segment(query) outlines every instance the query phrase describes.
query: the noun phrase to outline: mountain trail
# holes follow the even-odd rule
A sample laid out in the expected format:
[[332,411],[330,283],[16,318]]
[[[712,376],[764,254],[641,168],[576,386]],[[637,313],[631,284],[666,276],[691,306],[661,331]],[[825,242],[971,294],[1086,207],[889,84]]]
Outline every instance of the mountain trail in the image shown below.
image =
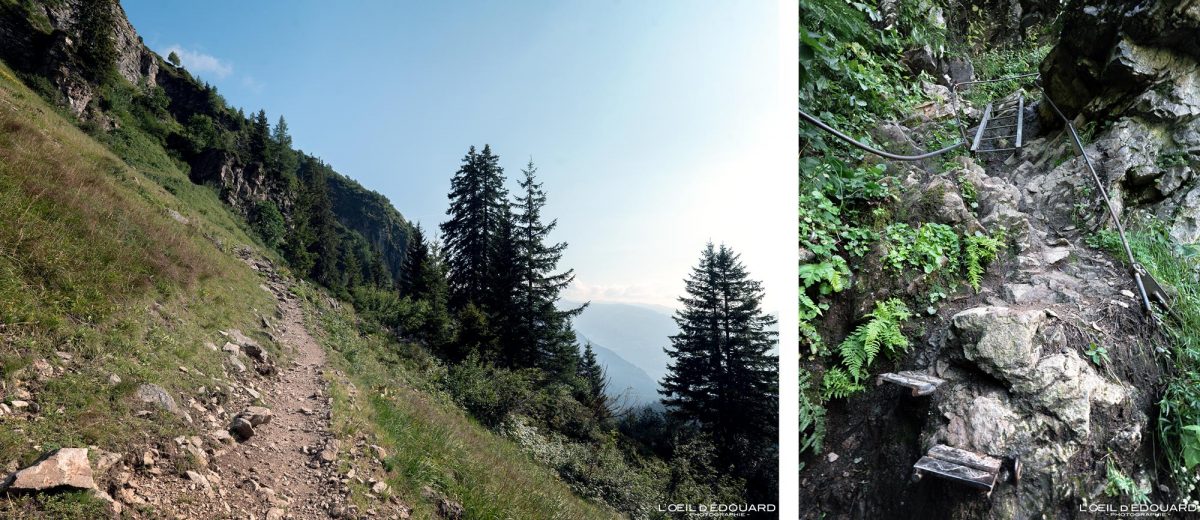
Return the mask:
[[[345,477],[336,473],[339,444],[330,431],[331,402],[325,377],[327,355],[306,328],[300,301],[291,293],[289,282],[277,275],[269,264],[247,259],[248,265],[266,275],[268,280],[262,287],[275,295],[277,306],[274,324],[264,317],[263,324],[288,361],[286,367],[276,367],[256,345],[239,331],[221,332],[255,361],[255,370],[236,366],[240,352],[229,343],[230,363],[235,365],[229,387],[235,397],[217,409],[219,426],[205,437],[178,437],[172,445],[149,449],[138,463],[140,471],[127,471],[116,477],[114,498],[130,507],[135,516],[175,518],[302,519],[338,517],[357,509],[347,505]],[[238,417],[252,424],[249,437],[236,442]],[[256,371],[267,376],[257,387],[250,381]],[[168,459],[173,468],[163,466]]]
[[326,360],[324,351],[307,331],[299,304],[282,282],[271,282],[269,287],[276,296],[281,317],[276,326],[276,340],[292,358],[290,366],[279,374],[280,379],[263,399],[272,412],[272,420],[256,429],[255,437],[216,461],[235,487],[227,498],[243,507],[245,511],[265,513],[269,519],[273,511],[285,511],[294,518],[326,518],[330,497],[336,495],[322,466],[335,460],[337,447],[330,433],[330,401],[323,376]]

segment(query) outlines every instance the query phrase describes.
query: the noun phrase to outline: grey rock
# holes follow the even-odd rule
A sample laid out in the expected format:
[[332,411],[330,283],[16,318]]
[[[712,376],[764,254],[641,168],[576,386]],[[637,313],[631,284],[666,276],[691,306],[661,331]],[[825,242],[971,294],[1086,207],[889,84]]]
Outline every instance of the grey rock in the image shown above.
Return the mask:
[[153,405],[176,415],[184,415],[183,411],[177,404],[173,397],[162,387],[155,384],[143,384],[138,387],[135,394],[135,398],[144,403]]
[[59,488],[90,489],[97,489],[88,457],[88,448],[63,448],[47,455],[36,463],[9,476],[0,486],[0,491],[42,491]]

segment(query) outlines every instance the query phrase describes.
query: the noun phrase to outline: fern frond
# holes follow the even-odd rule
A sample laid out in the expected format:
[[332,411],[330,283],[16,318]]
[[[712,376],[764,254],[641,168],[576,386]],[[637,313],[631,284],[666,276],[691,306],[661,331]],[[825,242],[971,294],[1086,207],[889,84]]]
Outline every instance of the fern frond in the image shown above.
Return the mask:
[[825,372],[822,384],[822,397],[827,400],[833,398],[844,398],[864,390],[865,387],[853,381],[848,373],[839,367],[832,367]]

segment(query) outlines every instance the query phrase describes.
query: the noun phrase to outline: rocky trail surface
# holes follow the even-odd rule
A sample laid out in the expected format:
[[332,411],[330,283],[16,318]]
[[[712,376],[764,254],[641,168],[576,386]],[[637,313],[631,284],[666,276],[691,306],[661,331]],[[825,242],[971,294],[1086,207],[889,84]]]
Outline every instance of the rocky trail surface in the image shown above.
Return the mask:
[[[325,352],[305,326],[304,309],[290,289],[290,281],[278,275],[270,263],[246,257],[246,263],[267,278],[262,287],[277,299],[274,319],[261,315],[263,331],[280,352],[275,354],[238,329],[219,331],[225,345],[207,344],[207,348],[225,357],[224,374],[204,376],[213,382],[180,397],[155,384],[139,385],[133,398],[140,403],[138,415],[165,413],[190,425],[197,435],[184,435],[162,442],[151,439],[132,453],[114,453],[95,448],[66,448],[50,452],[31,465],[13,472],[0,483],[3,492],[43,493],[69,489],[89,490],[108,504],[113,517],[195,519],[218,518],[264,520],[330,518],[408,518],[411,510],[390,493],[382,474],[383,449],[360,441],[343,455],[340,441],[331,433],[332,401],[329,395]],[[362,510],[350,500],[352,481],[364,486],[369,505]]]
[[[224,345],[235,373],[242,372],[241,354],[246,354],[258,373],[271,376],[258,390],[243,386],[245,396],[251,400],[229,424],[228,429],[213,431],[207,439],[197,437],[176,439],[176,444],[199,461],[199,466],[176,475],[154,475],[155,471],[133,472],[126,481],[118,475],[118,499],[133,505],[147,503],[177,518],[327,518],[341,509],[340,481],[332,465],[336,460],[337,443],[330,433],[331,408],[324,374],[326,354],[304,326],[303,311],[286,284],[267,264],[250,261],[253,267],[262,271],[271,279],[264,287],[277,297],[277,319],[273,324],[264,317],[263,322],[289,362],[286,368],[276,368],[258,344],[238,331],[224,332],[230,341]],[[148,451],[142,465],[154,460],[154,453]]]
[[[831,404],[825,453],[813,462],[802,481],[801,498],[821,504],[820,510],[853,512],[854,517],[898,515],[902,517],[999,518],[1070,517],[1079,504],[1103,498],[1107,463],[1134,469],[1153,459],[1149,418],[1158,371],[1149,321],[1142,316],[1127,269],[1086,241],[1111,221],[1083,165],[1061,131],[1051,131],[1013,155],[956,159],[949,165],[899,165],[902,203],[911,208],[927,208],[922,220],[990,233],[1004,228],[1010,246],[1004,258],[990,266],[981,291],[960,290],[940,304],[936,314],[923,318],[912,351],[895,369],[925,372],[947,381],[930,397],[914,397],[905,389],[888,385],[873,388],[862,398]],[[1006,464],[991,496],[934,476],[912,481],[912,464],[933,446],[941,444],[1000,459]],[[878,276],[862,276],[860,292],[843,315],[862,315],[880,295],[920,293],[932,284],[919,274],[898,278],[885,275],[880,265]],[[958,183],[969,183],[978,193],[974,208],[962,199]],[[905,135],[920,129],[905,129],[891,147],[914,146]],[[1088,352],[1096,348],[1106,349],[1103,361]],[[1149,481],[1147,473],[1134,473],[1139,482]],[[1019,476],[1013,470],[1015,460],[1022,464]]]

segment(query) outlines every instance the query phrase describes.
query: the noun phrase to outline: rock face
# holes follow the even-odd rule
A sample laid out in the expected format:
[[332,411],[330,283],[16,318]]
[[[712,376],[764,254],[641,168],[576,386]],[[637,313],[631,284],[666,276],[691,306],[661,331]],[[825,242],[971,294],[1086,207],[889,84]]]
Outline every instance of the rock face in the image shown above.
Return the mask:
[[[0,7],[0,58],[18,72],[47,79],[56,92],[47,93],[82,121],[94,123],[100,128],[112,131],[121,121],[103,112],[99,105],[98,87],[85,77],[79,45],[84,39],[80,32],[81,6],[90,0],[62,0],[51,2],[10,2]],[[213,110],[211,102],[212,92],[183,69],[172,66],[145,46],[117,1],[112,1],[112,32],[115,55],[114,69],[121,78],[141,89],[161,88],[169,102],[166,109],[184,126],[195,114],[210,117],[223,128],[236,128],[245,123],[232,114]],[[387,268],[394,277],[401,273],[411,226],[383,195],[369,190],[330,169],[326,181],[334,213],[343,225],[359,233],[379,251]],[[224,201],[249,218],[257,202],[268,200],[274,202],[290,222],[294,191],[280,176],[268,175],[262,164],[246,164],[230,153],[213,150],[199,151],[178,147],[177,151],[189,165],[192,180],[197,183],[212,182],[219,187]]]
[[15,492],[23,491],[27,492],[42,491],[59,488],[70,488],[90,490],[97,489],[89,462],[87,448],[62,448],[51,454],[32,466],[21,470],[10,476],[4,484],[0,484],[0,490]]
[[[1041,66],[1047,94],[1071,117],[1081,114],[1084,120],[1108,125],[1088,147],[1110,189],[1125,208],[1144,208],[1169,224],[1172,237],[1181,242],[1200,241],[1200,193],[1197,189],[1194,172],[1200,164],[1200,44],[1200,6],[1189,0],[1169,0],[1140,3],[1107,2],[1066,12],[1062,38]],[[1053,122],[1050,111],[1042,110],[1043,118]]]

